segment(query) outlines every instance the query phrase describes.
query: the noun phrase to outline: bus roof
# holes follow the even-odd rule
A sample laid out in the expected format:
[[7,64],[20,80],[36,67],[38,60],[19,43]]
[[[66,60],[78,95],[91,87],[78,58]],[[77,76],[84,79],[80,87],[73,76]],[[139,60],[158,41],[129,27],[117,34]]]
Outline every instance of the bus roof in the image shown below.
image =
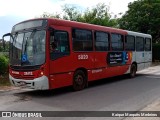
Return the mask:
[[137,32],[129,31],[126,30],[129,36],[130,35],[142,37],[146,37],[151,38],[153,37],[149,34],[146,34]]
[[79,22],[75,21],[64,20],[55,18],[35,18],[37,19],[32,19],[20,22],[21,23],[15,24],[17,25],[24,22],[36,20],[48,20],[48,25],[50,26],[54,25],[65,26],[76,28],[87,29],[93,30],[102,31],[108,32],[107,31],[112,33],[127,34],[135,36],[147,37],[151,38],[153,37],[149,34],[147,34],[136,32],[126,30],[115,28],[105,26],[97,25],[86,23]]
[[124,30],[116,28],[109,27],[97,25],[86,23],[78,22],[74,21],[64,20],[53,18],[48,18],[49,24],[50,25],[58,25],[71,27],[75,28],[73,27],[78,28],[85,29],[101,31],[106,31],[107,33],[107,31],[112,33],[116,32],[115,33],[127,34],[128,33]]

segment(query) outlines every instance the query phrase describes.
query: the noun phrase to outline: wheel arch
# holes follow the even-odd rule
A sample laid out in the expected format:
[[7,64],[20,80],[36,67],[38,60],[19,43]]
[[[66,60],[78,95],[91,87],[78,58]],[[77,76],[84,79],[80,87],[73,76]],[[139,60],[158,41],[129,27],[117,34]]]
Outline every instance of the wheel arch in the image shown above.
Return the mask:
[[78,68],[74,71],[74,73],[79,70],[83,71],[85,74],[88,81],[88,73],[86,68],[82,67]]
[[138,69],[137,62],[135,60],[133,63],[132,61],[131,67],[134,63],[136,66],[136,72]]

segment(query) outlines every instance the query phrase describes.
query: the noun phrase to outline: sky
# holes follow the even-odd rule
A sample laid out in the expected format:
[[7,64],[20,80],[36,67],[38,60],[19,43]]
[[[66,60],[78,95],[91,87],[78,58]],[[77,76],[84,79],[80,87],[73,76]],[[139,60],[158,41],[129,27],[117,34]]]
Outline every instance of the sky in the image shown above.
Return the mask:
[[124,12],[128,10],[128,3],[131,2],[136,1],[134,0],[0,0],[0,39],[2,38],[3,34],[11,32],[12,26],[22,21],[33,18],[38,17],[44,13],[44,12],[51,13],[63,13],[62,10],[62,6],[65,6],[63,5],[68,4],[76,6],[83,11],[84,10],[87,8],[90,8],[98,4],[99,3],[104,3],[109,6],[109,12],[114,14],[111,15],[116,15],[121,12],[122,13],[126,13]]

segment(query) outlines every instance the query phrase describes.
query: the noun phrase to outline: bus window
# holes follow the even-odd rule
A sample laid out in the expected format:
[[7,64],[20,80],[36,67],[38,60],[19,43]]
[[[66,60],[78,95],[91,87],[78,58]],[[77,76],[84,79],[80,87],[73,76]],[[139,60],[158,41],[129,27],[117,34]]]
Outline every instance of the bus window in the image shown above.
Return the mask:
[[108,33],[102,32],[95,32],[95,50],[98,51],[108,51],[109,49],[109,37]]
[[122,51],[123,49],[123,36],[119,34],[112,34],[111,37],[112,38],[111,41],[112,50],[115,51]]
[[145,51],[151,51],[151,39],[150,38],[146,38],[145,41]]
[[73,50],[76,51],[92,51],[93,50],[92,37],[92,31],[88,30],[77,29],[73,29],[72,33],[73,41]]
[[126,36],[125,45],[125,50],[130,51],[134,51],[135,49],[135,37],[130,35],[128,35]]
[[136,51],[144,51],[144,38],[142,37],[136,37]]
[[69,48],[69,44],[68,33],[64,31],[57,31],[55,32],[50,34],[50,55],[52,60],[56,59],[63,56],[68,55],[70,51]]

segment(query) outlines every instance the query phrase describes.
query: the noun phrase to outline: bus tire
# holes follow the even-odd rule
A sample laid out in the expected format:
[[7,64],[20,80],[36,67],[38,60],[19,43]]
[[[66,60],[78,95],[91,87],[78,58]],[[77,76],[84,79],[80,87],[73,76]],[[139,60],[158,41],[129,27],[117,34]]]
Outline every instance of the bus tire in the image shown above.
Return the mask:
[[134,78],[136,75],[137,68],[135,64],[132,64],[130,70],[130,75],[129,73],[130,77],[130,78]]
[[78,70],[74,73],[73,80],[73,89],[74,91],[78,91],[84,89],[86,85],[87,81],[87,78],[85,74],[82,70]]

